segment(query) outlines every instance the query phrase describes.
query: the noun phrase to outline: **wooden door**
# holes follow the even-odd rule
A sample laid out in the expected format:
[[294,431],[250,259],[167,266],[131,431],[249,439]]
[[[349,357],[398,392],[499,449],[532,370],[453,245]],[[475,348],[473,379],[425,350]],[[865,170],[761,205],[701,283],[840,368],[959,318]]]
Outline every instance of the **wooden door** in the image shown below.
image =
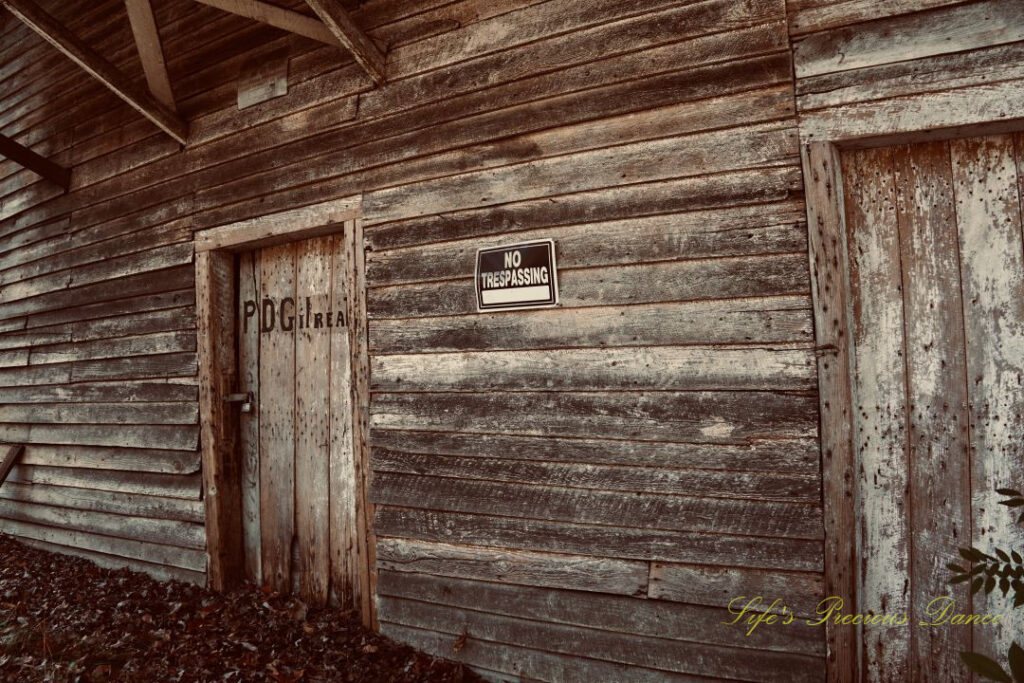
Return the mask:
[[842,173],[847,224],[851,319],[855,465],[858,547],[861,563],[857,589],[860,613],[907,614],[907,626],[864,626],[862,634],[862,669],[869,680],[970,680],[958,652],[974,650],[1004,661],[1014,632],[1021,633],[1021,609],[1005,626],[920,626],[936,619],[927,612],[932,599],[952,596],[960,613],[1006,613],[1011,604],[999,593],[971,598],[965,584],[950,586],[947,562],[961,561],[956,548],[971,545],[987,550],[1020,546],[1013,515],[999,504],[994,488],[1024,485],[1024,256],[1022,245],[1021,195],[1024,178],[1024,136],[993,136],[842,153]]
[[239,386],[254,395],[252,410],[241,415],[243,533],[247,576],[281,592],[297,591],[305,600],[322,605],[331,595],[344,606],[355,607],[359,546],[356,520],[358,485],[353,455],[350,353],[346,314],[346,273],[344,236],[340,234],[264,248],[240,255],[238,285]]

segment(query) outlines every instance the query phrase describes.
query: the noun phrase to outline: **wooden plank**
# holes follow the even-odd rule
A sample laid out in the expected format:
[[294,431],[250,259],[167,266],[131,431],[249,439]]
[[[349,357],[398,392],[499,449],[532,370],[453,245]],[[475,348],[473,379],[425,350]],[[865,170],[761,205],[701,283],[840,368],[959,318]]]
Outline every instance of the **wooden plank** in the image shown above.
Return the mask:
[[202,524],[163,519],[154,519],[78,509],[72,509],[4,499],[0,499],[0,517],[7,520],[22,521],[153,543],[200,550],[206,547],[206,535]]
[[[351,198],[344,198],[270,214],[198,232],[195,237],[195,251],[199,252],[222,248],[245,249],[282,243],[338,231],[338,224],[353,218],[358,212],[359,200]],[[296,230],[296,225],[307,226],[300,230]]]
[[25,449],[24,444],[7,444],[4,448],[4,453],[2,459],[0,459],[0,485],[2,485],[7,478],[16,463],[22,455]]
[[352,378],[348,283],[350,249],[346,249],[346,243],[352,239],[351,223],[347,223],[345,232],[334,236],[331,257],[329,310],[346,312],[345,325],[332,331],[330,339],[329,434],[329,537],[331,591],[333,598],[344,609],[361,609],[360,575],[365,574],[366,548],[359,534],[358,516],[361,512],[361,488],[362,467],[356,462],[352,396]]
[[948,89],[868,102],[862,102],[805,114],[801,118],[800,135],[803,140],[832,140],[855,141],[863,139],[865,144],[875,145],[890,142],[898,144],[934,138],[936,129],[944,129],[943,138],[979,133],[978,128],[983,126],[989,133],[995,125],[1005,130],[1019,129],[1021,124],[1020,112],[1024,105],[1024,85],[1018,80],[995,83],[983,83],[955,89]]
[[476,249],[502,245],[512,240],[524,242],[550,238],[556,241],[559,253],[558,266],[565,269],[645,262],[793,252],[806,249],[805,211],[802,203],[787,201],[778,203],[725,207],[585,223],[512,232],[493,236],[478,236],[461,240],[449,240],[412,249],[375,250],[368,255],[368,276],[376,287],[428,280],[452,279],[474,275]]
[[234,390],[236,375],[234,313],[235,268],[233,255],[220,252],[207,252],[196,256],[197,335],[199,342],[200,401],[202,433],[201,444],[206,512],[207,548],[209,559],[208,573],[210,585],[217,590],[227,589],[238,583],[243,575],[243,562],[240,479],[240,465],[236,446],[237,430],[233,407],[224,403],[223,398]]
[[3,519],[4,531],[20,538],[34,540],[89,551],[99,552],[116,557],[140,560],[172,569],[176,567],[204,574],[206,566],[205,553],[199,549],[177,547],[93,533],[60,526],[49,526],[32,522],[12,519]]
[[[1021,192],[1024,176],[1024,138],[992,137],[950,142],[963,293],[970,446],[971,541],[989,553],[994,548],[1019,548],[1020,527],[1015,524],[1018,509],[1004,509],[994,488],[1008,486],[1000,482],[1024,482],[1024,468],[1020,438],[1024,405],[1018,382],[1024,374],[1024,309],[1020,294],[1024,289],[1024,254],[1021,233]],[[1014,635],[1024,629],[1024,616],[1018,608],[1005,616],[1000,626],[974,626],[973,649],[998,659],[1010,646]],[[989,597],[974,596],[974,613],[1006,613],[1007,599],[996,590]]]
[[262,582],[261,565],[260,458],[260,417],[258,409],[260,394],[260,357],[259,352],[260,334],[257,313],[248,306],[259,307],[261,300],[259,251],[242,252],[238,258],[238,310],[236,318],[238,326],[239,354],[239,390],[244,393],[251,392],[254,398],[253,411],[240,414],[240,443],[242,467],[242,520],[246,578],[259,586]]
[[540,390],[629,390],[638,388],[676,390],[805,390],[816,388],[815,358],[812,349],[689,347],[639,347],[618,349],[565,349],[546,351],[468,352],[375,356],[371,365],[371,391],[465,391],[496,390],[517,391]]
[[[727,608],[734,614],[756,598],[761,598],[760,602],[750,608],[756,611],[772,612],[788,616],[795,616],[816,621],[820,617],[817,611],[824,597],[822,576],[818,574],[784,572],[769,572],[744,568],[727,568],[682,564],[651,563],[648,598]],[[821,644],[820,654],[824,654],[824,633],[819,632],[818,639]],[[775,600],[780,602],[773,607]]]
[[30,28],[55,47],[127,103],[180,143],[185,144],[187,137],[187,125],[165,106],[140,89],[111,63],[95,52],[85,43],[38,6],[33,0],[2,0],[1,4]]
[[875,0],[793,0],[787,3],[787,11],[791,35],[795,36],[864,22],[885,17],[895,16],[942,6],[959,4],[964,0],[889,0],[882,6]]
[[35,465],[108,470],[120,470],[135,471],[140,477],[146,472],[173,474],[189,474],[199,471],[199,454],[193,450],[184,451],[88,446],[77,444],[70,446],[33,444],[27,448],[22,461],[22,465]]
[[798,79],[832,72],[969,50],[1024,40],[1024,24],[1020,20],[1020,6],[1013,0],[985,0],[862,23],[847,28],[815,34],[796,42],[793,49],[795,74]]
[[199,426],[181,425],[70,424],[40,424],[20,425],[14,428],[23,434],[20,440],[29,445],[40,444],[53,445],[104,446],[183,451],[188,450],[196,450],[199,446]]
[[571,488],[662,493],[715,497],[816,502],[820,500],[820,478],[816,475],[803,475],[651,468],[622,465],[609,466],[569,463],[528,462],[514,459],[504,459],[504,453],[481,452],[475,457],[458,457],[412,454],[374,448],[372,454],[375,471],[414,474],[420,473],[463,479],[485,479],[512,483],[544,484],[554,481]]
[[[580,64],[592,67],[595,62],[679,41],[751,26],[782,18],[782,6],[774,0],[748,0],[738,3],[731,0],[718,0],[698,5],[670,6],[668,10],[651,12],[620,21],[613,21],[577,31],[568,41],[564,35],[552,35],[459,63],[420,62],[414,69],[421,71],[430,66],[434,68],[410,78],[394,79],[389,86],[367,93],[360,111],[370,117],[411,108],[434,100],[440,95],[450,97],[521,80],[546,72],[558,72]],[[586,15],[570,10],[570,21]],[[516,34],[512,33],[511,42],[516,44]],[[637,10],[632,4],[625,12]],[[564,8],[571,3],[558,3]],[[623,5],[616,8],[622,13]]]
[[198,405],[183,402],[161,403],[151,402],[134,404],[119,403],[62,403],[48,404],[44,403],[0,405],[0,422],[43,424],[115,424],[168,425],[172,424],[195,425],[198,421]]
[[98,340],[90,342],[80,341],[37,347],[26,351],[31,365],[124,357],[131,357],[196,351],[196,341],[194,331],[175,331],[136,336]]
[[[11,474],[11,481],[29,484],[37,484],[131,494],[135,494],[197,501],[201,499],[201,475],[197,472],[185,475],[148,472],[144,470],[102,470],[63,466],[33,465],[23,461]],[[31,453],[31,448],[25,452]]]
[[430,541],[465,544],[655,561],[699,563],[726,566],[734,565],[740,557],[744,567],[822,572],[821,540],[788,539],[740,535],[625,527],[622,517],[609,525],[490,516],[486,510],[483,514],[452,513],[421,509],[378,506],[376,514],[376,527],[380,536],[398,536]]
[[[855,407],[853,438],[856,468],[857,514],[861,522],[860,551],[864,559],[859,572],[859,608],[870,614],[911,612],[911,599],[907,589],[912,539],[908,515],[909,466],[906,435],[907,403],[906,357],[899,226],[897,222],[893,159],[891,149],[846,153],[842,165],[846,220],[849,232],[847,239],[851,317],[849,338],[854,350],[853,397]],[[910,630],[867,625],[862,630],[862,659],[866,674],[874,680],[909,674],[908,656],[912,635]]]
[[649,636],[693,643],[706,643],[820,655],[824,654],[823,630],[794,621],[785,628],[758,628],[750,634],[729,624],[733,618],[725,608],[675,604],[660,600],[638,600],[627,597],[580,591],[505,584],[401,572],[381,571],[380,595],[404,598],[503,615],[623,633]]
[[167,70],[159,33],[153,11],[151,0],[125,0],[126,9],[139,56],[149,89],[153,96],[170,111],[174,112],[176,108],[173,92]]
[[724,443],[743,443],[760,438],[801,438],[815,435],[817,428],[817,396],[769,392],[563,392],[522,392],[514,395],[515,401],[503,393],[481,392],[433,392],[376,394],[371,410],[371,425],[375,428],[390,428],[547,436],[628,438],[653,441]]
[[[271,170],[201,191],[196,195],[201,206],[211,210],[242,198],[259,196],[268,186],[281,187],[281,177],[295,184],[316,181],[310,199],[340,191],[334,178],[345,173],[350,191],[399,185],[429,177],[442,177],[473,168],[483,168],[670,135],[674,133],[704,131],[718,123],[721,127],[783,118],[792,104],[779,99],[777,87],[761,95],[756,104],[744,104],[742,98],[715,97],[779,83],[788,77],[789,61],[779,54],[654,76],[640,81],[628,80],[581,94],[563,95],[554,84],[546,84],[543,100],[534,88],[524,87],[524,103],[500,91],[503,103],[474,95],[471,102],[456,102],[435,113],[413,117],[411,112],[362,121],[343,137],[338,130],[318,137],[327,148],[341,147],[336,153],[308,155],[313,149],[307,145],[297,160],[281,170]],[[675,65],[725,47],[703,43],[695,56],[682,50]],[[279,162],[261,152],[258,166],[279,169]],[[423,116],[440,117],[445,122],[421,131]],[[364,135],[378,138],[353,147],[351,138]],[[413,129],[398,136],[384,121]],[[764,29],[748,38],[764,43],[767,33]],[[596,128],[591,118],[604,115],[606,124]],[[391,162],[386,168],[373,169],[382,157]],[[744,36],[728,35],[729,40],[742,41]],[[706,97],[701,107],[691,100]],[[281,199],[289,204],[308,199]],[[756,114],[751,122],[750,107],[755,107]],[[495,139],[496,130],[506,135]],[[702,108],[710,118],[700,117]],[[643,68],[655,68],[645,61]],[[308,194],[296,188],[294,194]],[[573,88],[585,85],[574,81]]]
[[506,435],[376,429],[371,434],[373,448],[397,452],[487,458],[500,453],[502,458],[548,463],[583,463],[708,470],[733,470],[747,473],[762,472],[777,474],[792,472],[818,476],[820,471],[820,452],[816,436],[800,439],[778,439],[753,440],[740,444],[680,443],[615,439],[604,440],[593,438],[559,438],[548,436]]
[[798,101],[802,111],[812,110],[937,91],[970,87],[982,82],[991,83],[1024,79],[1024,46],[1019,42],[1009,44],[877,66],[801,79],[797,86]]
[[386,79],[386,57],[371,39],[363,32],[337,0],[306,0],[308,4],[320,18],[337,41],[347,49],[377,85],[382,85]]
[[54,486],[35,482],[28,484],[12,481],[0,488],[0,497],[7,500],[80,510],[114,513],[127,516],[191,522],[202,524],[204,520],[203,501],[105,491]]
[[788,295],[767,298],[743,297],[736,299],[635,305],[592,306],[580,309],[561,308],[520,312],[515,316],[492,313],[469,316],[446,316],[371,320],[369,328],[371,349],[378,354],[416,353],[424,348],[439,352],[452,351],[538,349],[572,346],[649,347],[675,344],[709,344],[778,343],[806,341],[813,338],[810,297]]
[[19,541],[28,545],[48,552],[66,554],[84,558],[102,567],[113,569],[120,569],[126,567],[134,571],[147,574],[157,580],[165,582],[174,580],[201,586],[205,584],[206,578],[204,573],[108,555],[76,547],[71,547],[23,537],[18,537]]
[[[294,415],[296,400],[294,379],[295,371],[295,342],[291,333],[281,331],[279,324],[274,332],[260,335],[260,400],[258,408],[260,415],[260,496],[263,582],[278,592],[290,592],[292,584],[291,563],[295,511],[295,460]],[[291,244],[263,249],[260,258],[260,290],[264,299],[271,298],[280,303],[284,298],[295,298],[295,248]]]
[[[368,223],[373,224],[439,213],[456,209],[479,207],[555,194],[564,194],[623,184],[624,175],[633,182],[664,180],[692,174],[699,168],[702,174],[793,162],[797,154],[796,131],[787,123],[770,123],[750,126],[738,131],[731,129],[639,142],[619,147],[605,148],[402,185],[366,193],[363,210]],[[519,182],[525,174],[532,180],[527,183]],[[643,159],[642,170],[636,167]]]
[[341,43],[322,22],[301,13],[272,4],[255,0],[195,0],[201,3],[236,15],[241,16],[329,45],[337,46]]
[[92,284],[101,284],[111,288],[110,280],[158,270],[188,263],[192,257],[192,246],[186,241],[159,247],[135,254],[128,254],[74,268],[69,273],[56,273],[9,284],[0,289],[0,307],[25,305],[22,300],[48,293],[68,295],[68,290]]
[[[381,633],[388,637],[434,655],[463,662],[487,679],[504,683],[519,683],[523,680],[515,672],[519,672],[526,676],[525,680],[610,681],[628,680],[635,683],[688,683],[693,681],[692,676],[675,675],[667,672],[599,661],[576,656],[564,656],[541,650],[524,648],[478,638],[467,638],[464,646],[456,650],[456,644],[460,642],[461,635],[442,633],[385,622],[381,626]],[[486,678],[488,670],[504,672],[490,678]]]
[[[956,216],[948,143],[941,142],[894,149],[894,164],[898,179],[896,208],[899,220],[906,336],[909,465],[908,478],[913,503],[907,509],[913,546],[910,551],[911,619],[921,619],[934,596],[951,594],[966,599],[967,586],[950,587],[941,570],[943,558],[955,558],[962,537],[971,525],[971,493],[962,483],[972,480],[970,460],[963,455],[969,449],[967,374]],[[909,676],[913,678],[947,677],[958,665],[958,652],[972,649],[969,629],[912,629]],[[879,534],[891,533],[892,520],[878,518]],[[901,489],[883,492],[883,496],[897,494]],[[894,652],[899,659],[907,653]],[[892,572],[891,566],[880,571]]]
[[590,490],[566,488],[561,486],[520,484],[513,486],[500,482],[443,478],[420,474],[412,475],[381,472],[376,474],[373,501],[379,504],[479,514],[526,515],[531,519],[598,524],[614,524],[646,529],[659,529],[811,539],[821,539],[821,509],[814,504]]
[[51,161],[4,135],[0,134],[0,155],[28,169],[62,188],[66,191],[70,184],[71,170]]
[[[818,358],[820,433],[822,461],[825,549],[825,594],[843,599],[846,605],[856,605],[857,553],[853,531],[856,527],[853,483],[855,475],[851,435],[852,407],[850,380],[849,333],[847,316],[848,296],[845,272],[846,265],[843,190],[838,154],[827,142],[804,145],[801,152],[807,202],[810,268],[816,345],[823,352]],[[827,674],[830,683],[860,680],[859,647],[855,630],[829,626],[827,630],[828,653]]]
[[0,388],[0,401],[9,404],[47,402],[78,402],[109,401],[144,402],[160,401],[167,402],[177,401],[194,402],[198,400],[197,386],[184,383],[168,383],[164,377],[153,381],[139,380],[131,380],[112,382],[85,382],[72,384],[13,386]]
[[494,615],[476,611],[386,597],[381,597],[381,612],[388,621],[455,635],[468,633],[470,638],[495,641],[580,657],[585,657],[677,673],[755,681],[819,681],[825,672],[822,658],[804,655],[703,644],[699,647],[681,647],[678,641],[617,633]]
[[351,237],[344,240],[345,284],[348,305],[347,316],[349,327],[349,336],[352,407],[352,446],[357,478],[358,496],[356,503],[356,519],[357,539],[366,546],[355,553],[355,557],[362,560],[359,564],[358,597],[363,624],[369,628],[377,629],[376,602],[376,538],[373,526],[374,506],[370,496],[372,477],[370,453],[370,410],[371,406],[366,289],[367,285],[365,257],[366,249],[362,220],[358,217],[345,225]]
[[377,541],[377,568],[397,571],[476,579],[501,583],[556,587],[578,590],[634,596],[646,595],[648,570],[646,563],[640,562],[560,554],[496,549],[388,538]]
[[[570,308],[616,304],[623,305],[674,301],[802,294],[809,294],[808,277],[802,268],[805,257],[802,252],[748,257],[732,257],[624,265],[603,269],[601,278],[594,278],[591,269],[559,270],[559,307]],[[368,312],[374,318],[404,318],[476,313],[476,298],[471,279],[466,280],[420,283],[398,287],[372,288],[368,294]]]
[[[308,318],[294,333],[294,397],[294,447],[295,537],[298,562],[293,569],[297,574],[300,595],[307,603],[325,606],[328,596],[330,572],[330,440],[331,338],[336,334],[334,329],[316,329]],[[298,243],[295,247],[295,292],[297,312],[300,317],[308,316],[310,311],[327,311],[331,301],[333,238],[328,236]]]

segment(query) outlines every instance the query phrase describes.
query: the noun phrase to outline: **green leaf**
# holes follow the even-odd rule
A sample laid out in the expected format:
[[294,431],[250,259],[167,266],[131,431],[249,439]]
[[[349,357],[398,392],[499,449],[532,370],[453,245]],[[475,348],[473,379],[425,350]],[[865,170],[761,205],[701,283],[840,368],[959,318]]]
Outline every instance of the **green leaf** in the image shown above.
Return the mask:
[[975,673],[985,678],[1003,683],[1014,683],[1010,677],[997,662],[981,654],[970,652],[961,652],[960,656],[963,662]]
[[997,488],[995,491],[1001,495],[1009,496],[1024,497],[1024,493],[1022,493],[1014,489],[1006,488]]
[[1008,656],[1010,669],[1014,679],[1019,683],[1024,683],[1024,650],[1014,642],[1011,645]]

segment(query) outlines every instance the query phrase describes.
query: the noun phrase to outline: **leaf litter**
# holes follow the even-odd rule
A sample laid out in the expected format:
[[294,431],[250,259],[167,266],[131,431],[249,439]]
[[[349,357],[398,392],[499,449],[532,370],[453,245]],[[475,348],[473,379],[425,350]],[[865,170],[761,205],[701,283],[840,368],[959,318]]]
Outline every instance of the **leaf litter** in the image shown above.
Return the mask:
[[191,584],[174,581],[162,582],[129,569],[106,570],[85,559],[37,550],[0,533],[0,681],[49,682],[139,681],[156,682],[268,681],[275,683],[296,683],[312,681],[422,683],[473,683],[482,680],[461,664],[433,657],[364,629],[357,614],[334,608],[310,608],[299,600],[250,585],[229,593],[217,593]]

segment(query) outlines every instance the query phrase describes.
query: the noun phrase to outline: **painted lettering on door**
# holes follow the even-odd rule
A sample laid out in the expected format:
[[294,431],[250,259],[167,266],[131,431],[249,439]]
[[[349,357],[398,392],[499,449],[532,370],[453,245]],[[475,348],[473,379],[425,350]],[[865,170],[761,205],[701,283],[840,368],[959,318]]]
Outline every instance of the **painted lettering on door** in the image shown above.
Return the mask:
[[298,303],[293,297],[276,298],[266,297],[257,304],[256,300],[246,300],[243,304],[243,332],[248,332],[252,324],[262,333],[283,332],[292,332],[296,329],[340,329],[346,327],[347,322],[343,311],[325,310],[313,302],[312,297],[299,297]]

